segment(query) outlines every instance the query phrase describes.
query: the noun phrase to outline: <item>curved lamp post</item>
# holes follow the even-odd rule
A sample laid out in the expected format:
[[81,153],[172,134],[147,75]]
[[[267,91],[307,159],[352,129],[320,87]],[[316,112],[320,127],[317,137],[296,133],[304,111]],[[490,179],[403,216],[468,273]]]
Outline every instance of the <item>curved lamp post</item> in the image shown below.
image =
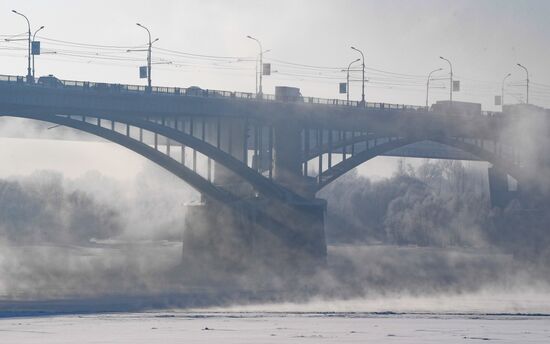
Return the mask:
[[428,74],[426,90],[426,108],[428,108],[429,104],[429,87],[431,76],[434,73],[443,70],[443,68],[439,68],[432,71]]
[[349,87],[350,69],[353,64],[361,60],[360,58],[359,58],[355,60],[351,62],[350,62],[347,68],[347,81],[346,86],[347,102],[349,102]]
[[502,82],[501,93],[501,103],[502,109],[504,106],[504,91],[505,83],[506,79],[510,77],[511,75],[511,73],[509,73],[503,78]]
[[[258,59],[260,54],[258,54],[255,61],[255,82],[255,89],[256,95],[258,92],[258,71],[259,73]],[[271,49],[267,49],[262,52],[262,54],[267,54],[265,53],[271,52]],[[276,71],[271,71],[271,73],[274,73]],[[263,74],[263,70],[262,68],[262,72]]]
[[[32,54],[32,74],[33,80],[35,77],[35,54]],[[32,42],[36,41],[35,40],[36,34],[40,31],[46,27],[42,26],[40,28],[36,30],[32,37]]]
[[246,36],[246,37],[257,42],[259,46],[260,56],[260,64],[259,83],[259,89],[257,93],[257,97],[262,97],[263,92],[262,87],[263,64],[263,50],[261,42],[256,38],[253,37],[249,35]]
[[365,60],[364,55],[362,51],[352,46],[351,49],[356,51],[360,53],[362,57],[362,98],[361,103],[364,107],[366,105],[365,98]]
[[527,68],[521,64],[520,63],[516,63],[518,64],[516,65],[525,70],[527,79],[526,80],[526,104],[529,104],[529,73]]
[[12,12],[23,17],[27,21],[28,27],[28,59],[27,78],[27,82],[31,82],[33,77],[32,78],[31,67],[31,32],[30,23],[27,17],[23,14],[15,10],[12,10]]
[[[136,23],[136,25],[146,30],[148,34],[148,46],[147,53],[148,51],[147,60],[147,80],[149,91],[151,88],[152,83],[151,79],[151,75],[152,67],[151,68],[152,62],[152,44],[157,41],[159,41],[157,37],[153,42],[151,39],[151,34],[149,29],[143,25],[139,23]],[[132,50],[127,50],[130,51]]]
[[452,107],[452,101],[453,83],[453,71],[451,61],[441,56],[440,55],[440,59],[447,61],[450,67],[450,104]]

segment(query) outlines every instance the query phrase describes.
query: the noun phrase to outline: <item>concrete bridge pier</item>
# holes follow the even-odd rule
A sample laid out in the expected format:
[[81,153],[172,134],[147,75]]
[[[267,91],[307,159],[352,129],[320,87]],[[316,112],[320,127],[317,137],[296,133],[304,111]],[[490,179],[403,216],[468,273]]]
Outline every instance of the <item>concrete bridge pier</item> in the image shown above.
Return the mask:
[[281,121],[274,124],[274,145],[273,178],[275,182],[302,196],[303,200],[289,200],[281,207],[271,206],[277,211],[285,215],[290,227],[307,237],[314,250],[312,251],[318,260],[325,262],[326,258],[326,245],[324,225],[326,210],[326,200],[315,198],[315,180],[302,175],[302,129],[294,123],[287,121]]
[[[324,203],[294,204],[274,204],[268,200],[259,198],[245,204],[234,204],[230,206],[208,199],[203,203],[188,206],[183,237],[183,249],[182,260],[185,267],[197,273],[206,275],[208,270],[218,276],[231,277],[235,275],[265,273],[288,277],[298,274],[311,273],[326,263],[326,250],[323,227],[326,207]],[[279,224],[273,225],[266,221],[266,215],[271,217],[278,215]]]
[[[242,201],[237,201],[233,204],[222,204],[211,199],[205,199],[200,204],[188,205],[183,238],[183,265],[199,274],[207,270],[217,272],[217,276],[232,275],[238,272],[257,272],[269,271],[279,275],[293,276],[297,273],[311,272],[326,263],[326,247],[324,229],[325,201],[313,198],[276,200],[265,195],[256,195],[255,191],[232,172],[216,164],[214,170],[214,183],[222,186],[240,197]],[[300,144],[300,131],[293,128],[277,127],[274,131],[274,181],[295,191],[305,195],[306,188],[300,172],[300,152],[294,144]],[[223,149],[244,160],[243,149],[246,137],[246,122],[232,119],[230,124],[222,126],[221,139]]]

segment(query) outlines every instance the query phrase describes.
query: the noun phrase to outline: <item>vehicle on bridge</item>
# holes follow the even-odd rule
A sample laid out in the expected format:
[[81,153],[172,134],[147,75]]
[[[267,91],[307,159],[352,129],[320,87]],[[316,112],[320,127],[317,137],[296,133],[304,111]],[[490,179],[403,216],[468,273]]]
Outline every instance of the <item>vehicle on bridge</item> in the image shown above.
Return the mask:
[[185,89],[185,95],[194,96],[201,96],[204,94],[204,90],[201,88],[197,86],[191,86]]
[[452,114],[453,115],[478,116],[482,115],[482,108],[480,103],[476,103],[457,101],[450,101],[446,100],[444,101],[438,101],[432,105],[432,111],[443,114],[448,115]]
[[303,101],[303,98],[299,88],[294,87],[282,86],[276,86],[275,89],[275,100],[282,101]]
[[65,85],[60,80],[53,75],[52,74],[48,74],[50,75],[40,77],[37,82],[42,85],[53,87],[62,87]]

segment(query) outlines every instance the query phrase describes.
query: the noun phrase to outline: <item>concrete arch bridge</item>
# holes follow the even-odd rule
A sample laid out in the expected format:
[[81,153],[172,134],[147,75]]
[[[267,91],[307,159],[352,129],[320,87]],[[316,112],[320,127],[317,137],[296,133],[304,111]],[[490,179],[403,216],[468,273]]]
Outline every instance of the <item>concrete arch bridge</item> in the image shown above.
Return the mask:
[[273,263],[282,259],[293,261],[322,261],[327,253],[324,232],[325,201],[314,197],[319,190],[361,164],[377,156],[384,155],[483,160],[491,163],[490,176],[491,193],[497,204],[504,205],[514,194],[507,190],[507,175],[516,179],[523,194],[548,193],[550,120],[547,110],[526,106],[511,107],[503,113],[462,114],[458,107],[441,111],[415,106],[351,102],[313,98],[286,99],[277,95],[258,97],[250,93],[159,87],[149,89],[139,86],[69,81],[47,84],[28,82],[22,77],[0,76],[0,115],[43,121],[89,133],[120,145],[141,155],[176,175],[203,195],[203,205],[192,207],[186,226],[184,245],[196,251],[215,252],[198,260],[238,261],[251,256]]

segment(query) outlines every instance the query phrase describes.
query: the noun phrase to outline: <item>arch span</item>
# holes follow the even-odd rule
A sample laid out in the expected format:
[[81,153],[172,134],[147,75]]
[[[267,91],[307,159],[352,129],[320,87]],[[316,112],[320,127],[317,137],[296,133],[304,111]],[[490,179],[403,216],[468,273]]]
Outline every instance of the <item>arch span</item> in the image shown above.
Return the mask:
[[422,141],[431,141],[459,149],[474,155],[481,160],[490,163],[497,168],[507,173],[519,182],[526,179],[525,173],[522,168],[515,164],[511,161],[495,153],[474,144],[470,143],[454,138],[439,137],[435,138],[401,138],[392,140],[363,151],[342,161],[321,173],[318,177],[317,192],[346,173],[371,159],[389,152],[395,149]]
[[[108,138],[101,135],[116,136],[114,130],[105,129],[99,133],[100,127],[75,118],[96,118],[132,126],[163,136],[173,142],[191,148],[229,170],[251,185],[256,190],[266,197],[281,200],[287,200],[291,199],[302,200],[303,198],[294,192],[275,183],[248,166],[243,162],[232,155],[211,144],[192,135],[172,127],[149,120],[137,117],[116,115],[96,114],[86,116],[85,114],[67,115],[48,114],[32,115],[32,108],[25,111],[19,111],[4,116],[25,118],[45,121],[70,127],[99,136],[114,142],[114,138]],[[199,191],[211,196],[212,187],[206,188],[203,183],[194,182],[187,172],[195,172],[190,169],[182,175],[169,169],[173,173],[187,182]],[[170,164],[163,160],[158,161],[149,154],[146,158],[153,161],[161,166]],[[126,142],[123,138],[129,139],[129,133],[118,138],[117,143],[122,145]],[[63,119],[67,119],[62,123],[55,122]]]
[[140,155],[164,168],[178,177],[200,192],[205,194],[210,197],[221,202],[228,202],[237,200],[235,196],[209,182],[197,173],[184,165],[144,143],[112,130],[85,122],[61,116],[49,115],[12,115],[8,116],[4,115],[3,117],[14,117],[35,120],[54,124],[64,126],[87,133],[91,134],[122,146]]
[[269,198],[276,198],[281,200],[296,199],[302,200],[302,197],[292,191],[281,186],[264,177],[256,171],[248,166],[243,162],[232,155],[211,144],[192,135],[172,127],[167,126],[156,122],[144,119],[119,116],[94,115],[93,117],[97,117],[107,120],[115,120],[121,123],[127,124],[141,128],[163,136],[174,142],[184,145],[197,151],[210,158],[231,171],[250,184],[258,191]]

